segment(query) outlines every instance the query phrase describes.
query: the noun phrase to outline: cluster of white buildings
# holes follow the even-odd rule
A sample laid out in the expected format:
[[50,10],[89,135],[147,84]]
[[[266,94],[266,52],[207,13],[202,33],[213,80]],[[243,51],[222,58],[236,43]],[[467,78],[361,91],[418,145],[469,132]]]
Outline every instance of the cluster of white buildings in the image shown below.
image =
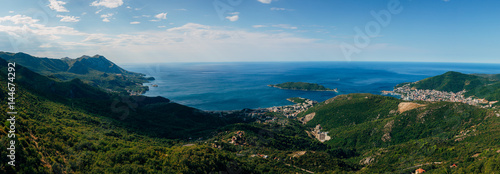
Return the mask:
[[484,99],[478,99],[471,97],[464,97],[465,90],[456,93],[452,92],[449,92],[433,90],[424,90],[411,88],[409,83],[400,87],[394,89],[394,91],[383,91],[383,93],[388,94],[396,94],[401,96],[401,99],[409,101],[419,100],[420,101],[428,101],[432,102],[437,101],[441,101],[458,102],[465,103],[471,105],[482,105],[482,107],[491,107],[492,104],[496,103],[496,101],[490,102]]
[[320,141],[323,142],[330,140],[331,138],[332,137],[328,136],[328,132],[326,132],[322,131],[322,128],[320,124],[318,124],[311,132],[314,137]]
[[281,106],[276,106],[268,108],[266,108],[268,112],[282,113],[282,114],[288,118],[295,118],[299,113],[308,109],[314,106],[317,102],[309,99],[301,98],[299,99],[305,100],[305,101],[301,103],[297,103],[293,105]]

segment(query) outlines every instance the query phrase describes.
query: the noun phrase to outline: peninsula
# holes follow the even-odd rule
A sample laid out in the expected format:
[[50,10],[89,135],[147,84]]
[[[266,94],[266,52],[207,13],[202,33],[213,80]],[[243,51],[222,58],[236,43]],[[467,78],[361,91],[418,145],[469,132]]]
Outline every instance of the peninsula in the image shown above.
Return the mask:
[[318,84],[313,83],[299,82],[287,82],[283,83],[274,85],[273,84],[269,85],[268,86],[281,89],[293,90],[312,91],[331,91],[338,92],[337,88],[333,89],[330,89]]

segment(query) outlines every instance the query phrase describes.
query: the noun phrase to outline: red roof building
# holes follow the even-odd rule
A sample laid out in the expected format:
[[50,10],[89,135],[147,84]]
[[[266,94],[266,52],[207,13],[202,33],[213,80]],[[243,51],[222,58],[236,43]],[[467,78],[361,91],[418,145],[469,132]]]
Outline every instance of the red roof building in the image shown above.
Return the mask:
[[426,172],[424,169],[420,168],[416,170],[415,173],[418,174]]

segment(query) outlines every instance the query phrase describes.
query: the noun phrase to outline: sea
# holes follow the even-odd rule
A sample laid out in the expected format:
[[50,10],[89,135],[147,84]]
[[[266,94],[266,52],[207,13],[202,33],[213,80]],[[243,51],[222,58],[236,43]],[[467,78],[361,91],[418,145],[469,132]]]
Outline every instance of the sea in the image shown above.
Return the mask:
[[[454,63],[379,62],[224,62],[222,63],[168,63],[146,64],[127,64],[119,66],[129,71],[143,73],[156,79],[147,85],[151,88],[143,95],[150,96],[161,96],[169,99],[174,102],[207,111],[235,110],[261,108],[294,104],[285,99],[292,97],[302,97],[321,102],[339,95],[353,93],[362,93],[381,94],[381,90],[392,90],[395,85],[405,82],[413,82],[452,71],[470,74],[474,73],[491,74],[500,74],[500,64]],[[338,93],[330,91],[303,91],[279,89],[266,86],[270,84],[277,84],[285,82],[303,82],[316,83],[332,89],[337,87]],[[159,87],[152,87],[153,83]]]

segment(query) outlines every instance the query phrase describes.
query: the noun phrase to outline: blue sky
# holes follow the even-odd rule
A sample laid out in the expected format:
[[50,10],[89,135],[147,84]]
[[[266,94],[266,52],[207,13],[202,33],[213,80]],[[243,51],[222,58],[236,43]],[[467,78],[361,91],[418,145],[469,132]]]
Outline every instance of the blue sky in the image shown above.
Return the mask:
[[0,51],[25,52],[36,56],[56,58],[100,54],[117,63],[186,62],[275,61],[391,61],[500,63],[499,51],[500,41],[499,2],[492,0],[473,1],[457,0],[379,0],[375,1],[361,0],[164,0],[158,1],[144,0],[0,0]]

